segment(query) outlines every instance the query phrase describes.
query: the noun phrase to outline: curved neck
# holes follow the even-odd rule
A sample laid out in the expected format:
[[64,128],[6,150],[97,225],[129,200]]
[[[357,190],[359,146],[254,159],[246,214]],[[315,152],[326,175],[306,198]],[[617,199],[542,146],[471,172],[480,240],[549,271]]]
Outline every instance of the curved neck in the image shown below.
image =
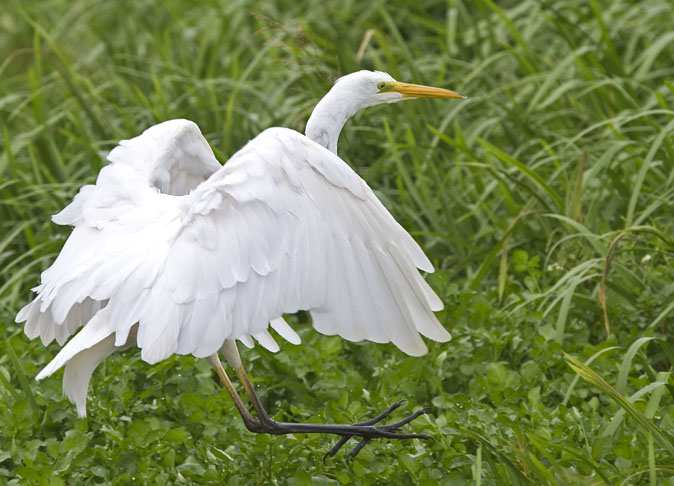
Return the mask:
[[337,154],[337,144],[340,133],[346,121],[354,115],[363,106],[357,106],[352,100],[346,99],[335,92],[334,87],[326,96],[322,98],[316,106],[306,124],[305,135],[312,140],[322,145],[333,152]]

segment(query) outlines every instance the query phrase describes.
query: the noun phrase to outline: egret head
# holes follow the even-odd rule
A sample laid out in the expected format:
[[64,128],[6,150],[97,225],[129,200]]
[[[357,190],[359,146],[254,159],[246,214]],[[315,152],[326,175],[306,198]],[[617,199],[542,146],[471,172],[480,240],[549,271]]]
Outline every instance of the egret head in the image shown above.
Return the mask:
[[343,76],[336,81],[330,91],[320,100],[307,123],[305,132],[307,137],[335,152],[337,151],[337,141],[341,130],[345,122],[359,111],[368,107],[386,103],[392,103],[408,99],[423,98],[455,98],[462,99],[466,97],[453,91],[420,85],[398,82],[386,72],[362,70]]
[[448,89],[398,82],[386,72],[362,70],[344,76],[338,79],[330,92],[342,96],[346,99],[350,99],[350,104],[356,107],[356,111],[367,107],[385,103],[392,103],[408,99],[423,98],[455,98],[462,99],[466,97]]

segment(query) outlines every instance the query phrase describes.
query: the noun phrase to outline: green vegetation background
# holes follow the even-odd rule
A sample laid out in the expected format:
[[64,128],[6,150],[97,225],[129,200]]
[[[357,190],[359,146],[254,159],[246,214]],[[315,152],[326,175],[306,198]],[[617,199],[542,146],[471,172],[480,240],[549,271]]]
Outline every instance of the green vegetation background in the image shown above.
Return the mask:
[[[674,386],[670,311],[674,308],[674,84],[674,5],[667,1],[421,1],[321,2],[166,1],[4,0],[0,18],[0,478],[6,484],[362,484],[527,485],[674,484]],[[366,110],[345,127],[340,144],[341,154],[369,183],[401,223],[416,237],[438,269],[427,277],[447,306],[438,316],[455,337],[449,344],[429,343],[430,353],[422,358],[407,357],[391,345],[353,343],[316,334],[303,314],[293,318],[304,345],[285,344],[277,355],[258,348],[242,352],[265,403],[277,419],[348,423],[369,418],[402,397],[410,401],[393,419],[424,405],[433,409],[405,429],[434,436],[433,441],[373,441],[348,465],[343,453],[323,464],[321,458],[335,439],[321,436],[256,436],[246,432],[232,404],[205,361],[177,356],[151,367],[133,350],[110,358],[95,371],[85,420],[61,394],[61,373],[38,383],[32,378],[56,353],[59,346],[29,342],[13,319],[68,236],[69,229],[52,224],[48,218],[66,205],[82,184],[93,182],[113,144],[165,119],[184,117],[198,122],[221,162],[267,126],[280,125],[301,130],[313,106],[339,75],[363,68],[384,70],[401,80],[452,88],[471,97],[466,101],[422,100]],[[580,361],[565,362],[564,351]]]

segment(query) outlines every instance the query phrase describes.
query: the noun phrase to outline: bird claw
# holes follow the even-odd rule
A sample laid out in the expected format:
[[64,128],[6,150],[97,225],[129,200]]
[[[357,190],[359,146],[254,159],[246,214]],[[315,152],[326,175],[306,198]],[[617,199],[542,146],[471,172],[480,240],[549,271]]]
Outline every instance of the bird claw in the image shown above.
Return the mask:
[[355,448],[350,451],[346,456],[346,462],[349,463],[351,459],[355,457],[364,447],[371,439],[369,438],[362,438]]
[[332,448],[325,453],[323,457],[324,464],[328,457],[334,457],[339,450],[348,442],[351,437],[357,436],[362,438],[358,444],[347,454],[346,459],[347,463],[361,451],[369,441],[376,438],[412,439],[410,438],[430,439],[430,436],[423,434],[394,434],[401,427],[412,421],[427,412],[429,408],[420,409],[397,423],[380,426],[373,426],[390,415],[393,411],[401,406],[407,400],[402,400],[395,403],[384,412],[370,420],[363,422],[352,424],[354,426],[369,426],[371,430],[367,432],[361,432],[343,435]]

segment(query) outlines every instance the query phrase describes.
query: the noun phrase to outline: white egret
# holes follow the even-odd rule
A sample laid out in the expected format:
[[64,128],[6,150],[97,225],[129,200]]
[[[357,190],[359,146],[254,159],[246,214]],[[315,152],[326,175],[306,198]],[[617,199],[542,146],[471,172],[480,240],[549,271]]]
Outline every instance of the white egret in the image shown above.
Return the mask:
[[[306,136],[286,128],[267,128],[221,166],[195,123],[185,120],[172,120],[155,125],[133,139],[123,141],[107,155],[110,163],[100,171],[95,185],[85,185],[66,208],[52,218],[55,223],[75,227],[53,265],[42,274],[35,299],[19,312],[15,321],[24,322],[28,338],[40,337],[45,346],[55,338],[61,346],[83,326],[36,378],[43,379],[64,366],[63,391],[85,417],[88,384],[96,366],[115,351],[138,345],[143,360],[153,364],[175,353],[207,358],[228,390],[249,431],[264,433],[333,433],[342,438],[327,454],[332,455],[353,435],[362,440],[350,454],[352,458],[371,438],[427,438],[423,435],[397,433],[398,428],[422,414],[422,410],[393,425],[374,426],[401,403],[366,423],[337,425],[279,423],[269,418],[253,389],[242,364],[235,340],[252,347],[252,337],[271,352],[280,349],[268,330],[269,325],[291,344],[301,340],[282,315],[308,309],[316,331],[354,341],[392,342],[408,355],[419,356],[428,351],[419,334],[443,343],[451,338],[433,313],[444,306],[417,270],[432,272],[434,267],[411,236],[396,222],[367,185],[336,153],[339,134],[346,120],[364,107],[421,97],[464,98],[453,91],[397,82],[385,72],[360,71],[340,78],[317,105],[306,126]],[[219,349],[236,372],[257,414],[252,415],[240,399],[218,358]]]

